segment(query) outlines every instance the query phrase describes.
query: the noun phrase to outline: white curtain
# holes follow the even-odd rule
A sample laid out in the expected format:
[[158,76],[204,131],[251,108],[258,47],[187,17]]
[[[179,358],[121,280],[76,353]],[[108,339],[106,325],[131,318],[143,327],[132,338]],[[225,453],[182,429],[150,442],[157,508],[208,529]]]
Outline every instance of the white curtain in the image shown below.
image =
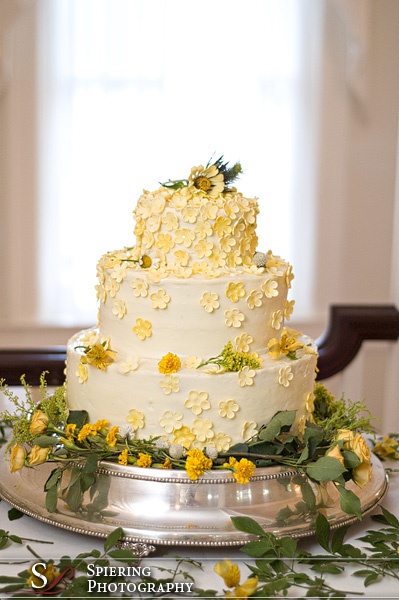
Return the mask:
[[88,323],[96,320],[95,265],[102,252],[134,244],[132,211],[142,188],[151,189],[169,178],[185,178],[192,166],[206,162],[214,153],[232,161],[240,160],[245,172],[238,185],[243,194],[259,196],[260,210],[258,229],[261,251],[270,249],[294,262],[296,315],[311,311],[312,272],[314,179],[317,124],[317,47],[321,26],[320,3],[316,0],[138,0],[40,0],[40,132],[41,167],[39,236],[40,314],[41,322],[69,324]]

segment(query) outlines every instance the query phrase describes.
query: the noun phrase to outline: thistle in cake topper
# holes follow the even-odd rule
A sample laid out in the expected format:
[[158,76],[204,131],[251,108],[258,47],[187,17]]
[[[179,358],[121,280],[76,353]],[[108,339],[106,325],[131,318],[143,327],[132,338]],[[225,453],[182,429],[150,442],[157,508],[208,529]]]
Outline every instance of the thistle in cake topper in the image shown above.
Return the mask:
[[216,198],[219,194],[231,191],[230,184],[233,183],[242,172],[242,168],[240,163],[236,162],[233,166],[229,166],[229,162],[224,162],[222,155],[215,162],[211,163],[212,157],[208,162],[206,166],[201,165],[192,168],[188,179],[176,180],[169,180],[160,185],[175,190],[187,187],[194,187],[199,190],[204,192],[211,198]]

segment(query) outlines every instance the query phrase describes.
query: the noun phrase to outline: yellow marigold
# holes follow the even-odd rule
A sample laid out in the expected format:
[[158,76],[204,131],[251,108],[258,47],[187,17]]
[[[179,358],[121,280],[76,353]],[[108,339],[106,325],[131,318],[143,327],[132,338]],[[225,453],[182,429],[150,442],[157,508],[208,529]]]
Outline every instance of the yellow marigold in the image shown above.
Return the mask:
[[73,441],[74,439],[75,431],[77,426],[76,423],[68,423],[65,429],[65,433],[66,437],[69,441]]
[[80,430],[78,434],[78,441],[81,442],[87,439],[87,437],[96,435],[97,431],[95,427],[91,424],[87,422]]
[[114,447],[116,445],[117,439],[117,435],[119,431],[119,427],[117,426],[113,426],[109,431],[106,437],[106,441],[110,447]]
[[152,459],[150,455],[143,453],[139,452],[139,457],[136,463],[137,466],[140,467],[144,468],[148,468],[150,467],[152,463]]
[[205,455],[202,451],[196,448],[193,448],[187,452],[187,457],[185,467],[187,473],[190,479],[194,480],[198,479],[198,477],[203,475],[205,471],[212,469],[212,460]]
[[181,361],[178,356],[170,352],[165,355],[161,359],[158,364],[159,372],[164,374],[173,373],[177,372],[181,366]]
[[105,429],[105,430],[108,429],[109,425],[109,421],[105,419],[100,419],[102,420],[98,420],[93,426],[95,428],[97,432],[102,430]]
[[128,462],[128,449],[126,448],[119,454],[118,459],[118,463],[122,465],[126,466]]
[[172,463],[169,457],[166,457],[164,462],[162,466],[163,469],[172,469]]
[[243,484],[248,483],[250,478],[253,476],[256,467],[254,463],[245,458],[243,458],[239,461],[233,457],[230,457],[228,463],[224,463],[223,467],[224,466],[232,469],[234,477],[238,483]]

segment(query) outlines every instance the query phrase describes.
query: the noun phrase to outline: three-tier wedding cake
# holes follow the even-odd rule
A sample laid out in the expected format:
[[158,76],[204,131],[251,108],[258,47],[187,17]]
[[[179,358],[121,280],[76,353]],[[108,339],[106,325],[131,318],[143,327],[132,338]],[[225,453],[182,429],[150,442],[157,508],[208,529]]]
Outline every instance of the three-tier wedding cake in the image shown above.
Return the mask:
[[231,167],[220,158],[212,164],[193,168],[187,179],[166,182],[154,192],[144,191],[134,209],[136,244],[104,255],[99,261],[97,294],[100,302],[98,326],[73,335],[67,346],[67,401],[70,408],[88,411],[90,420],[107,419],[112,425],[131,426],[131,434],[138,438],[165,437],[168,441],[182,444],[185,448],[213,446],[224,452],[233,444],[249,439],[280,410],[296,410],[295,427],[300,429],[311,415],[317,354],[312,340],[286,326],[295,305],[287,296],[293,276],[291,265],[271,252],[257,252],[256,220],[258,212],[258,199],[245,197],[231,185],[241,170],[239,162]]

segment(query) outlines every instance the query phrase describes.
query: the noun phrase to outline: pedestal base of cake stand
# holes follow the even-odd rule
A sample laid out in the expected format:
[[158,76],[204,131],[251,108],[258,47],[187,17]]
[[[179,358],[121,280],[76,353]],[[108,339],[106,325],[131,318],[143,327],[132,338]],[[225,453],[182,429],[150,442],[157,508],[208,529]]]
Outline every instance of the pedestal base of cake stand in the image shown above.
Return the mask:
[[[3,448],[0,458],[0,496],[22,512],[46,523],[78,533],[105,538],[117,527],[124,528],[123,544],[143,556],[160,546],[242,546],[256,536],[236,530],[230,518],[234,516],[246,516],[255,519],[265,531],[280,537],[290,536],[297,538],[310,536],[315,533],[315,520],[321,507],[333,529],[357,521],[356,517],[342,511],[335,486],[329,483],[322,488],[294,469],[278,467],[258,468],[248,484],[237,484],[230,471],[210,471],[196,481],[191,481],[184,471],[132,467],[106,462],[100,463],[95,484],[84,496],[80,508],[73,512],[63,499],[61,490],[56,512],[50,513],[45,508],[44,485],[55,464],[48,463],[11,474]],[[388,478],[380,461],[373,456],[373,473],[370,482],[363,488],[348,484],[360,499],[362,515],[366,514],[381,502],[388,490]],[[309,500],[309,484],[313,490]]]

